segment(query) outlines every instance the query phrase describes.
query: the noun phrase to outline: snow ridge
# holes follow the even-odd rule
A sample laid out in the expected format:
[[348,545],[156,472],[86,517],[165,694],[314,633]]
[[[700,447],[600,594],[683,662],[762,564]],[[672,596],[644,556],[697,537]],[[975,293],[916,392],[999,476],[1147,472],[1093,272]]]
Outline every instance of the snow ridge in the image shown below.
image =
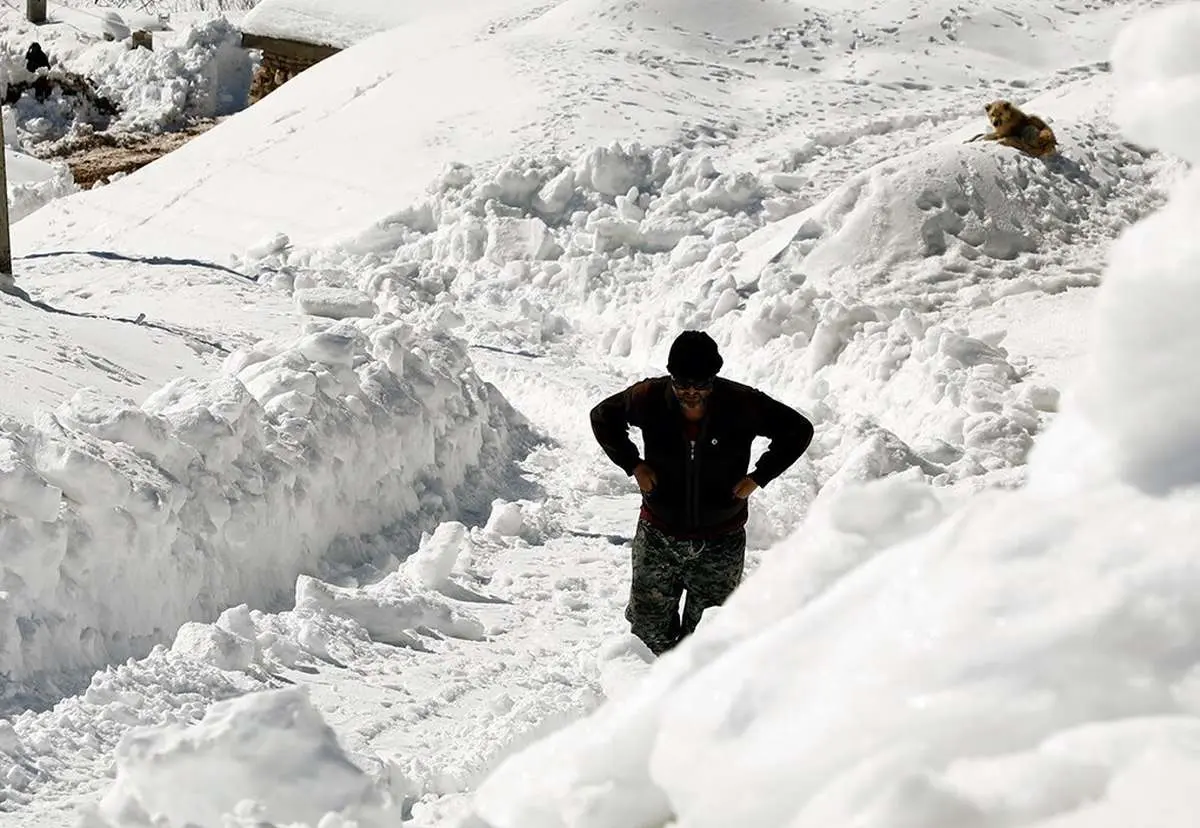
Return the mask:
[[[518,157],[488,169],[451,164],[429,187],[428,198],[380,220],[366,230],[311,248],[294,248],[282,234],[255,246],[237,265],[300,300],[312,291],[342,289],[395,314],[424,320],[475,344],[512,350],[574,341],[633,370],[658,370],[672,337],[683,328],[704,328],[717,338],[736,377],[771,389],[809,413],[821,436],[786,484],[813,494],[821,484],[865,480],[905,471],[943,483],[970,482],[1020,466],[1045,415],[1058,405],[1054,390],[1024,382],[1025,366],[1009,357],[998,338],[983,342],[949,318],[851,297],[843,284],[821,284],[806,275],[805,259],[823,247],[844,247],[840,230],[825,228],[820,207],[788,193],[773,170],[723,171],[703,152],[615,145],[594,148],[575,159]],[[897,280],[963,259],[958,249],[934,251],[901,246],[900,240],[920,236],[921,218],[889,224],[887,233],[864,244],[863,255],[893,262]],[[1006,265],[1010,250],[981,250],[959,272],[959,280],[979,285],[975,297],[996,293],[994,265]],[[863,175],[911,170],[894,184],[919,202],[928,180],[916,174],[929,160],[914,154]],[[977,223],[995,223],[986,206],[1006,201],[1000,186],[981,174],[975,181]],[[750,529],[761,543],[793,521],[776,513]],[[1060,274],[1011,284],[1011,291],[1060,289]],[[947,167],[969,163],[974,147],[937,153]],[[1009,212],[1040,213],[1036,204],[1018,202]],[[771,239],[782,225],[791,235]]]
[[[99,405],[87,390],[31,426],[10,420],[0,425],[0,544],[7,550],[2,572],[7,596],[0,621],[0,651],[7,669],[5,693],[55,692],[54,682],[146,651],[171,637],[184,621],[213,619],[222,608],[245,602],[261,607],[286,604],[298,575],[372,561],[378,565],[440,519],[467,512],[480,514],[530,436],[521,418],[471,370],[463,345],[442,334],[381,317],[342,323],[312,322],[303,336],[290,342],[267,341],[229,356],[222,375],[211,381],[179,379],[155,394],[141,407]],[[380,534],[370,545],[357,539]]]

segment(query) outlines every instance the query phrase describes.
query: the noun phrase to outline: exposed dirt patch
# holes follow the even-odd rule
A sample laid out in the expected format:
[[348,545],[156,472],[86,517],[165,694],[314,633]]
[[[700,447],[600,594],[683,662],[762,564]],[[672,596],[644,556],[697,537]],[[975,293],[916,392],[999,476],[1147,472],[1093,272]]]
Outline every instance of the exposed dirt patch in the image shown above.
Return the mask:
[[114,134],[99,132],[81,137],[56,153],[57,157],[67,162],[78,185],[86,190],[116,174],[133,172],[179,147],[216,125],[222,118],[199,121],[176,132],[157,134],[124,133]]

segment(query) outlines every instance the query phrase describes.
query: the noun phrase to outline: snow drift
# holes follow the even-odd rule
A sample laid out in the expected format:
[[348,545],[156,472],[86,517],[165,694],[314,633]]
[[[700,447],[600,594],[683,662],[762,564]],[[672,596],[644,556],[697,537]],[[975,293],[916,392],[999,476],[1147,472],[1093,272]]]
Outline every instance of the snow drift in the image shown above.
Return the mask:
[[[1059,121],[1055,125],[1064,151],[1043,161],[984,143],[931,154],[928,148],[889,160],[852,177],[816,205],[792,219],[807,237],[796,252],[795,265],[819,284],[846,296],[869,297],[884,294],[893,302],[962,300],[964,288],[973,289],[967,297],[984,304],[1004,288],[981,289],[980,285],[1023,278],[1052,264],[1067,264],[1066,253],[1076,246],[1103,244],[1157,203],[1145,199],[1156,166],[1146,164],[1149,153],[1099,132],[1095,125]],[[897,296],[897,282],[908,278],[919,283]],[[1027,105],[1031,112],[1047,111],[1035,100]]]
[[[294,246],[278,236],[257,245],[238,262],[239,269],[304,301],[313,291],[355,291],[390,312],[423,320],[476,344],[505,349],[546,348],[580,335],[599,342],[600,353],[635,368],[663,364],[669,343],[681,328],[703,328],[714,334],[725,353],[729,376],[766,386],[806,411],[817,425],[820,438],[788,480],[809,498],[820,485],[859,481],[904,472],[946,483],[980,484],[992,472],[1002,474],[1023,464],[1034,434],[1058,401],[1054,390],[1030,382],[997,340],[983,341],[951,323],[846,297],[843,292],[811,283],[797,269],[795,242],[781,244],[781,262],[763,266],[750,284],[739,285],[736,274],[753,251],[741,251],[738,244],[797,216],[798,202],[759,175],[720,171],[704,152],[615,145],[595,148],[571,161],[555,157],[514,159],[493,167],[450,166],[428,186],[428,196],[357,233],[341,235],[318,247]],[[759,540],[793,522],[778,514],[755,516],[751,532]],[[957,163],[965,150],[939,151],[925,157]],[[994,221],[981,206],[979,221]]]
[[[312,321],[304,335],[292,341],[266,341],[228,357],[223,375],[211,381],[177,379],[140,406],[114,407],[83,391],[52,414],[41,414],[32,425],[8,419],[0,429],[0,547],[4,548],[0,643],[9,694],[53,687],[54,680],[148,651],[153,644],[169,639],[184,621],[213,619],[222,608],[243,602],[266,607],[288,602],[298,573],[314,574],[405,549],[425,526],[456,513],[483,511],[514,456],[525,444],[523,421],[493,389],[474,376],[462,345],[439,333],[383,318],[336,323]],[[357,539],[376,534],[384,538],[363,546]]]
[[111,825],[129,828],[136,825],[261,826],[267,818],[278,824],[326,825],[326,813],[360,828],[381,828],[402,823],[398,809],[389,795],[355,765],[338,744],[335,734],[311,705],[302,687],[254,694],[213,705],[200,722],[190,727],[176,725],[130,732],[116,750],[116,782],[94,813],[84,820],[83,828],[106,828]]
[[79,191],[71,172],[65,163],[59,162],[51,164],[6,148],[6,170],[9,204],[9,221],[15,223],[56,199]]
[[[1165,208],[1120,237],[1101,290],[1093,366],[1036,452],[1028,489],[986,492],[957,505],[924,485],[894,479],[822,495],[803,529],[769,555],[759,571],[681,647],[652,666],[619,700],[504,763],[478,793],[473,827],[618,828],[661,825],[708,826],[1048,826],[1191,825],[1200,721],[1197,574],[1198,507],[1193,366],[1198,354],[1195,278],[1200,250],[1193,228],[1200,178],[1193,170]],[[1192,46],[1200,35],[1200,6],[1191,3],[1145,14],[1114,46],[1119,116],[1132,139],[1200,161],[1193,105],[1200,93],[1200,63]]]

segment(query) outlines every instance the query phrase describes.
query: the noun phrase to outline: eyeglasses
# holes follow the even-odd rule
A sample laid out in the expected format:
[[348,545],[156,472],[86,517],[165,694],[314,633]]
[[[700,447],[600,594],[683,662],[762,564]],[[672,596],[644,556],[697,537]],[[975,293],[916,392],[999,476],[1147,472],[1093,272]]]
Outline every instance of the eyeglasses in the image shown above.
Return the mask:
[[715,381],[715,378],[697,379],[692,379],[672,377],[671,382],[674,387],[680,390],[694,390],[703,391],[712,389]]

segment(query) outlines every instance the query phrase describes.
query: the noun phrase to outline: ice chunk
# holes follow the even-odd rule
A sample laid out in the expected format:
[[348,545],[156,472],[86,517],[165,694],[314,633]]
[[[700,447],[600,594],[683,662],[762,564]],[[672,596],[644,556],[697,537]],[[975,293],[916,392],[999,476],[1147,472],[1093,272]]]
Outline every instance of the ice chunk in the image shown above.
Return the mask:
[[297,305],[303,313],[334,319],[361,318],[369,318],[375,316],[376,308],[374,300],[357,290],[345,288],[321,287],[311,287],[296,290],[294,296]]

